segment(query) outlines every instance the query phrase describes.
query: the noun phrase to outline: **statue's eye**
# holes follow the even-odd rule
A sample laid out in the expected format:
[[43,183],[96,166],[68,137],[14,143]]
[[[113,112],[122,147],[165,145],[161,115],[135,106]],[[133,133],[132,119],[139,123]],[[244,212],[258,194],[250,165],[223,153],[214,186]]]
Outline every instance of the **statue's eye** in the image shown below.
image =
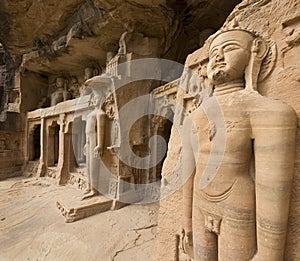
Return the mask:
[[225,47],[224,46],[224,50],[223,48],[224,52],[230,52],[231,51],[240,49],[238,46],[234,45],[229,45]]
[[216,56],[217,52],[218,53],[217,49],[215,49],[211,51],[209,55],[209,57],[214,58],[212,57]]

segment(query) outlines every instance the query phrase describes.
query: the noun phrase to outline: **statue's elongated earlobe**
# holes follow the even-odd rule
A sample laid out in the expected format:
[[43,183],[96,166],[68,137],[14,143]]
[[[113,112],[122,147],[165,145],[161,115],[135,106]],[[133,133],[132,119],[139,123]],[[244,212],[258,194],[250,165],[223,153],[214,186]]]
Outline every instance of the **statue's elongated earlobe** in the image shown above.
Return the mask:
[[257,60],[261,60],[262,61],[266,56],[268,52],[268,46],[266,42],[260,38],[255,38],[253,41],[253,47],[255,48],[256,58]]
[[261,67],[262,62],[263,60],[266,56],[268,52],[269,48],[267,44],[263,39],[259,38],[255,38],[253,41],[251,49],[251,56],[249,60],[249,63],[245,71],[245,75],[246,89],[252,91],[257,91],[257,86],[258,78]]

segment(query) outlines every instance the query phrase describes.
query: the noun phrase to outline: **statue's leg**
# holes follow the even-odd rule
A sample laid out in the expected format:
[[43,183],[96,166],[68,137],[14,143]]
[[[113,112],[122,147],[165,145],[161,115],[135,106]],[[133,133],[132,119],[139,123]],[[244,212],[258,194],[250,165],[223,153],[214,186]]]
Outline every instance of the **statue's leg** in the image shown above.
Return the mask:
[[236,183],[230,196],[220,205],[223,210],[223,216],[220,228],[219,243],[218,249],[219,253],[219,260],[227,261],[228,260],[245,260],[249,261],[254,255],[256,251],[256,235],[255,212],[255,193],[253,181],[247,178],[240,178]]
[[99,169],[100,171],[99,159],[97,158],[92,157],[91,162],[91,176],[90,174],[91,182],[91,191],[92,195],[97,195],[99,194],[98,189],[99,191],[99,183],[98,185],[99,179]]
[[244,261],[249,261],[254,255],[256,251],[256,243],[255,222],[252,220],[248,222],[244,220],[235,220],[227,218],[222,219],[221,231],[219,237],[219,260],[225,261],[229,260]]
[[91,187],[90,183],[91,185],[90,174],[90,161],[91,157],[90,146],[90,138],[91,137],[87,136],[87,140],[86,157],[86,169],[87,179],[88,185],[87,183],[87,188],[86,192],[90,192]]
[[99,169],[100,171],[99,161],[100,159],[94,156],[94,150],[96,146],[96,132],[90,140],[90,147],[91,145],[90,154],[91,152],[90,159],[90,177],[91,191],[90,196],[93,196],[99,194],[98,189]]
[[205,217],[204,215],[199,208],[200,207],[194,207],[193,210],[193,240],[194,256],[194,260],[199,261],[213,261],[218,260],[218,242],[217,244],[218,239],[216,234],[207,230],[205,226]]
[[84,192],[84,194],[82,198],[83,201],[85,199],[91,196],[88,195],[91,193],[91,174],[90,176],[91,170],[91,152],[90,139],[89,135],[87,135],[87,139],[86,156],[86,168],[87,182],[87,186]]

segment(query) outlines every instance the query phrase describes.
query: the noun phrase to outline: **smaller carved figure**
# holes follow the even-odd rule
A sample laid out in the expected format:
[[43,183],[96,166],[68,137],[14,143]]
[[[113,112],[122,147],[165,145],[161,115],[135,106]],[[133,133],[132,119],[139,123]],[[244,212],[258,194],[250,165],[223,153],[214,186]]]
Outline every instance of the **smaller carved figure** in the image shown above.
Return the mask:
[[128,34],[127,30],[126,32],[124,32],[121,36],[119,40],[119,44],[118,55],[125,55],[127,52],[126,41],[126,37]]
[[94,110],[88,114],[87,118],[86,129],[86,144],[84,147],[85,154],[87,159],[87,166],[86,166],[88,181],[88,186],[86,190],[82,199],[86,199],[94,196],[99,194],[98,189],[99,178],[101,170],[100,165],[100,159],[104,153],[105,135],[105,131],[106,115],[102,108],[101,108],[106,98],[107,91],[109,87],[110,81],[108,78],[99,76],[97,84],[93,83],[93,80],[87,83],[92,91],[92,98]]
[[99,165],[98,165],[99,157],[103,155],[104,141],[105,114],[99,107],[100,101],[100,97],[94,95],[93,102],[94,110],[88,114],[87,119],[86,132],[87,138],[87,142],[84,147],[84,151],[87,158],[87,166],[88,186],[86,190],[82,199],[89,198],[99,194],[98,189],[97,191]]
[[78,80],[76,76],[73,76],[71,79],[71,83],[69,89],[69,91],[72,96],[72,98],[78,98],[80,95],[80,86],[78,82]]
[[95,77],[95,69],[91,67],[86,67],[85,70],[85,74],[84,79],[85,81],[93,77],[94,75]]
[[55,85],[56,89],[51,95],[51,106],[54,106],[59,103],[68,100],[70,97],[69,93],[66,89],[66,79],[63,77],[57,77],[56,80]]
[[0,152],[2,150],[6,150],[6,143],[5,139],[0,139]]
[[116,118],[115,120],[114,118],[112,126],[112,130],[111,137],[112,143],[111,147],[108,148],[119,148],[120,146],[121,141],[120,140],[120,127],[119,122]]
[[106,65],[108,65],[115,55],[115,53],[111,52],[107,52],[106,61]]

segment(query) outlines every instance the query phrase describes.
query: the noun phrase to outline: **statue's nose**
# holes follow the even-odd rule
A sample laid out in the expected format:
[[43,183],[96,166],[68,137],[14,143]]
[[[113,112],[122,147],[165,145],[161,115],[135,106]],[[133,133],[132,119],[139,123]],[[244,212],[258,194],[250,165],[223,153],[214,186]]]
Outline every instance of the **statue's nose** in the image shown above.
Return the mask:
[[218,52],[216,56],[216,61],[220,61],[224,60],[224,51],[222,47],[221,46],[218,50]]

